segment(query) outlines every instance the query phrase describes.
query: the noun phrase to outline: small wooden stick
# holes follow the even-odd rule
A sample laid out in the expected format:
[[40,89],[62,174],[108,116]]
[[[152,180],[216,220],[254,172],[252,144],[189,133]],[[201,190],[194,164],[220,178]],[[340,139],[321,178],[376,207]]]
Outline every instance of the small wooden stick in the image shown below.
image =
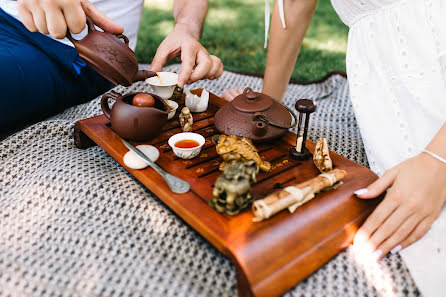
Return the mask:
[[318,193],[324,189],[333,185],[341,180],[347,175],[346,171],[338,169],[333,170],[322,174],[314,178],[302,183],[294,185],[273,193],[263,199],[258,200],[253,203],[252,208],[254,216],[253,221],[261,221],[268,218],[282,210],[288,208],[293,211],[299,206],[309,201]]

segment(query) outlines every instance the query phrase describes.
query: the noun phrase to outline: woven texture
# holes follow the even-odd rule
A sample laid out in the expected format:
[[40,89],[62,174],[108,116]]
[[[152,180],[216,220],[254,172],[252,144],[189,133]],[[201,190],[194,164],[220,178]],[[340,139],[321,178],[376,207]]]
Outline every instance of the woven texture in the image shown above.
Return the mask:
[[[74,146],[72,135],[74,121],[101,114],[99,99],[69,109],[62,113],[19,132],[0,142],[0,296],[186,296],[237,296],[235,267],[228,260],[181,220],[147,189],[126,172],[121,166],[98,147],[81,150]],[[378,263],[364,260],[353,248],[349,248],[288,292],[284,296],[416,296],[420,295],[400,256],[391,254]],[[311,119],[309,139],[316,140],[324,135],[331,149],[363,165],[368,165],[348,94],[347,80],[339,75],[333,75],[321,83],[305,85],[290,85],[287,91],[285,103],[292,108],[297,98],[317,99],[318,109]],[[251,86],[255,90],[261,90],[262,79],[254,77],[226,72],[217,81],[200,81],[190,88],[203,87],[218,95],[227,88]],[[143,83],[136,83],[131,88],[116,87],[117,92],[147,91],[148,87]],[[171,65],[167,70],[179,71],[178,65]]]

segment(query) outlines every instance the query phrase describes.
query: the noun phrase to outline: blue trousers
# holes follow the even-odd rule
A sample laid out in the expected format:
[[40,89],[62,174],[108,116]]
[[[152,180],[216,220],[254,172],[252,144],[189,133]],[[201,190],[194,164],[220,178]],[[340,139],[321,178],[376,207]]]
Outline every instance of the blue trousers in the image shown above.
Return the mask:
[[0,132],[6,133],[12,129],[16,129],[54,114],[74,105],[86,102],[100,95],[112,87],[111,83],[106,80],[83,62],[74,48],[70,47],[39,33],[31,33],[24,27],[22,23],[0,9]]

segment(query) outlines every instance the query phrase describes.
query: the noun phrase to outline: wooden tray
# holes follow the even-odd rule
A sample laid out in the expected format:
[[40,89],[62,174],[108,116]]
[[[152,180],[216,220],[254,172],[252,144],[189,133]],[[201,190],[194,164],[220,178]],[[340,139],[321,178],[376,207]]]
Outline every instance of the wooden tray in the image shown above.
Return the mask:
[[[215,113],[226,101],[210,93],[210,105],[205,113],[194,114],[193,130],[206,138],[206,142],[199,156],[191,160],[183,160],[176,158],[167,143],[168,138],[180,131],[178,115],[167,123],[160,136],[145,143],[155,145],[162,152],[157,163],[165,170],[189,182],[192,190],[185,194],[175,194],[170,191],[166,183],[153,169],[133,170],[126,167],[123,163],[123,156],[128,150],[110,127],[108,119],[102,115],[79,121],[75,125],[74,133],[76,146],[80,148],[87,148],[95,143],[101,147],[186,222],[220,251],[232,260],[236,267],[239,296],[280,296],[327,262],[350,244],[357,229],[380,200],[374,199],[365,201],[354,197],[353,192],[368,185],[378,177],[373,172],[366,168],[333,152],[330,152],[335,167],[346,170],[348,174],[340,188],[321,193],[308,203],[299,208],[292,214],[287,211],[283,211],[268,220],[257,223],[252,222],[252,212],[247,210],[236,216],[222,215],[207,205],[212,195],[212,186],[219,175],[218,166],[221,160],[216,153],[211,137],[216,133],[213,123]],[[256,145],[261,156],[272,163],[273,169],[268,173],[259,173],[253,191],[254,198],[259,199],[280,188],[317,176],[318,172],[311,159],[303,162],[290,158],[287,150],[296,143],[296,135],[289,132],[275,142]],[[314,143],[308,141],[308,147],[313,153]],[[192,92],[201,95],[201,88]],[[184,98],[180,103],[180,111]]]

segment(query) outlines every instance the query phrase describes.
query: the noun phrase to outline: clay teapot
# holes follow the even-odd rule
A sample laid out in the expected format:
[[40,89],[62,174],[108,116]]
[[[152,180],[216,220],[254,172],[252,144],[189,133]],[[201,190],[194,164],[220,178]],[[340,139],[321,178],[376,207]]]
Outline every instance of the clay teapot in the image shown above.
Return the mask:
[[[140,93],[130,93],[123,96],[115,91],[112,91],[102,96],[101,103],[101,107],[104,114],[111,122],[111,128],[122,138],[127,140],[144,141],[154,138],[160,134],[163,126],[167,122],[170,109],[165,100],[158,96],[153,94],[149,94],[155,99],[155,103],[153,107],[143,107],[131,105],[134,96]],[[108,101],[110,99],[115,99],[116,101],[111,110]]]
[[133,82],[142,81],[157,74],[155,72],[143,70],[138,70],[138,63],[135,54],[128,46],[129,42],[128,38],[122,34],[113,34],[96,30],[93,21],[87,17],[88,33],[83,39],[79,40],[74,39],[69,31],[66,36],[74,45],[80,56],[88,65],[105,78],[114,84],[126,86],[130,86]]
[[[296,115],[287,107],[265,94],[255,92],[248,86],[241,95],[237,96],[234,100],[226,104],[219,109],[215,116],[215,127],[221,133],[228,135],[232,134],[248,138],[255,142],[259,142],[271,140],[280,137],[290,128],[295,127],[297,122]],[[295,122],[292,125],[292,116]]]

